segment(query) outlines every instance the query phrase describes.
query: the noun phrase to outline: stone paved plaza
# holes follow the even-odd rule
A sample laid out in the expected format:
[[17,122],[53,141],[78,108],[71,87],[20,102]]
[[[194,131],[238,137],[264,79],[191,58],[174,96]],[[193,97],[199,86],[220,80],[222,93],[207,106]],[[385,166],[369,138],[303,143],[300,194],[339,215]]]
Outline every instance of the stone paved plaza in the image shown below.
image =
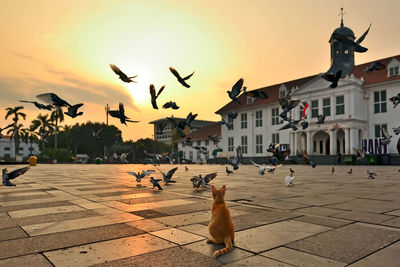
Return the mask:
[[[148,179],[142,179],[142,188],[136,187],[136,181],[126,172],[154,169],[152,165],[39,165],[30,169],[25,175],[14,180],[16,187],[0,187],[0,266],[222,266],[398,266],[400,259],[400,174],[397,166],[353,166],[353,174],[347,174],[350,166],[335,166],[335,173],[331,175],[331,166],[317,166],[314,170],[309,166],[299,165],[283,166],[273,174],[258,175],[258,169],[253,166],[244,165],[234,174],[226,175],[224,165],[188,165],[189,172],[180,164],[174,176],[177,184],[163,185],[164,191],[152,190]],[[214,251],[224,246],[206,243],[212,195],[209,188],[195,191],[189,180],[193,175],[218,172],[218,176],[210,183],[218,187],[227,184],[226,199],[235,223],[235,244],[231,252],[216,259],[212,257]],[[289,166],[295,170],[295,187],[284,186],[284,179],[289,173]],[[378,175],[374,181],[367,178],[367,168]],[[160,169],[166,172],[174,165],[161,165]],[[160,178],[160,173],[156,171],[154,178]],[[6,166],[11,170],[21,166]]]

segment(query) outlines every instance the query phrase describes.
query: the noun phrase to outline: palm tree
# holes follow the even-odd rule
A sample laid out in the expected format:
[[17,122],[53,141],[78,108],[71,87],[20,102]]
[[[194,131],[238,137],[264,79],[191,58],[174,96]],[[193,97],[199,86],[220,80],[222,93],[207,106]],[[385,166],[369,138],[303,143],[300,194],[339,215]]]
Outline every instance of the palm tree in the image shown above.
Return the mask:
[[13,140],[14,138],[15,150],[15,157],[18,153],[19,155],[19,141],[24,134],[22,130],[23,125],[22,124],[18,124],[14,123],[14,127],[8,129],[7,134],[10,135],[10,140]]
[[30,149],[30,155],[32,155],[33,147],[33,143],[37,143],[39,139],[38,138],[37,134],[29,128],[24,128],[23,130],[22,128],[23,136],[22,134],[22,139],[25,143],[30,145],[29,151]]
[[60,123],[64,121],[64,114],[61,108],[62,107],[57,107],[56,109],[52,111],[50,118],[51,121],[54,122],[55,122],[55,149],[57,149],[57,140],[58,126],[58,122],[60,122]]
[[35,120],[32,120],[30,128],[30,131],[35,132],[33,131],[38,130],[37,134],[43,138],[41,138],[42,146],[42,151],[44,148],[44,136],[48,135],[46,134],[55,130],[54,129],[53,125],[54,126],[51,119],[49,119],[47,114],[45,115],[39,114]]
[[9,118],[8,117],[13,115],[14,127],[13,129],[8,130],[7,134],[12,132],[12,139],[14,139],[15,151],[15,155],[17,155],[19,151],[19,142],[22,124],[18,125],[17,124],[19,120],[19,117],[22,117],[25,121],[26,117],[26,114],[20,111],[25,107],[22,106],[18,106],[13,108],[10,107],[6,108],[7,113],[6,114],[5,119]]

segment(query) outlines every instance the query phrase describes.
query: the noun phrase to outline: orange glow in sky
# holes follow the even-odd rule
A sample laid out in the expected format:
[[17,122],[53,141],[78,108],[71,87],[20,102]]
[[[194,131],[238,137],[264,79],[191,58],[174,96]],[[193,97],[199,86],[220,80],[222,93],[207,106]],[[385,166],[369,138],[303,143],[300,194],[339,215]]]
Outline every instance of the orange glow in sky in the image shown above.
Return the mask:
[[[140,120],[138,124],[121,125],[117,119],[110,118],[109,122],[122,130],[124,140],[151,137],[153,129],[149,121],[169,116],[184,117],[190,112],[198,113],[198,119],[215,121],[220,119],[214,112],[230,101],[226,93],[239,78],[243,77],[249,90],[323,72],[329,68],[329,38],[334,29],[340,25],[339,9],[343,6],[345,11],[344,24],[353,30],[358,38],[372,22],[371,30],[362,44],[370,50],[363,54],[355,54],[356,64],[400,54],[400,26],[397,19],[400,8],[400,1],[329,1],[309,0],[305,1],[229,0],[146,1],[76,0],[56,0],[16,1],[4,0],[0,12],[1,55],[0,68],[0,127],[9,123],[4,120],[5,108],[20,105],[18,99],[35,100],[35,94],[54,92],[72,104],[85,103],[82,109],[84,115],[74,119],[66,118],[65,124],[90,121],[105,122],[104,106],[108,103],[112,109],[117,109],[119,101],[124,103],[127,115],[134,120]],[[115,64],[128,75],[138,75],[135,83],[125,84],[110,70],[109,63]],[[164,84],[165,89],[158,99],[159,111],[151,108],[149,86],[152,82],[158,90]],[[183,77],[195,71],[188,82],[192,88],[182,87],[168,69],[169,65],[175,67]],[[25,104],[25,110],[28,115],[25,126],[41,112],[31,105]],[[175,101],[181,108],[175,111],[161,109],[162,104],[170,100]]]

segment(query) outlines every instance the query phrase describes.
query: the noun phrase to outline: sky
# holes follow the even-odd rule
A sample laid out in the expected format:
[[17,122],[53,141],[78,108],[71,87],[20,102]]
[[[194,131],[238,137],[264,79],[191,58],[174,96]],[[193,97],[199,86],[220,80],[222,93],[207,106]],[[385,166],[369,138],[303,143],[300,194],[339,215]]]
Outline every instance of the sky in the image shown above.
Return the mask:
[[[116,110],[119,102],[124,103],[126,115],[140,123],[123,125],[116,118],[109,118],[109,122],[122,130],[124,140],[152,137],[154,127],[148,122],[169,116],[184,117],[190,112],[199,114],[196,119],[218,121],[221,117],[214,112],[229,102],[227,92],[239,78],[244,78],[244,85],[250,90],[324,72],[330,68],[329,38],[334,29],[340,26],[340,7],[344,8],[344,24],[353,30],[357,39],[372,24],[371,29],[362,44],[369,49],[366,53],[355,53],[355,60],[358,64],[400,54],[400,25],[397,18],[400,11],[400,0],[352,0],[348,1],[292,0],[281,1],[269,0],[150,0],[146,1],[124,0],[19,0],[1,0],[0,19],[0,127],[9,124],[12,119],[4,120],[5,108],[23,105],[28,116],[22,123],[27,127],[38,114],[47,112],[38,110],[32,105],[18,102],[18,100],[37,100],[35,96],[42,93],[55,93],[72,104],[83,103],[83,115],[74,119],[67,117],[62,124],[72,124],[90,121],[106,122],[105,104]],[[124,83],[110,70],[109,63],[115,64],[128,75],[138,75],[135,83]],[[157,89],[165,84],[165,88],[157,100],[160,110],[154,110],[151,105],[149,87],[153,83]],[[190,88],[182,87],[169,70],[172,65],[183,77],[195,71],[189,80]],[[175,110],[161,108],[164,102],[174,100],[181,109]]]

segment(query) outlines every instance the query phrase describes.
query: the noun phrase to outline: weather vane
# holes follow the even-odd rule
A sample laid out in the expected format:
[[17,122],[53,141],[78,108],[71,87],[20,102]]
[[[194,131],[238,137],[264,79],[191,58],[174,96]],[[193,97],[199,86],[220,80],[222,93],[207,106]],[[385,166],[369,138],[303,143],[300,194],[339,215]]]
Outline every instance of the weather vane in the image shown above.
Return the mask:
[[340,16],[341,16],[341,27],[343,27],[343,15],[347,13],[343,11],[345,10],[343,9],[345,8],[341,7],[340,12],[341,13],[337,15]]

